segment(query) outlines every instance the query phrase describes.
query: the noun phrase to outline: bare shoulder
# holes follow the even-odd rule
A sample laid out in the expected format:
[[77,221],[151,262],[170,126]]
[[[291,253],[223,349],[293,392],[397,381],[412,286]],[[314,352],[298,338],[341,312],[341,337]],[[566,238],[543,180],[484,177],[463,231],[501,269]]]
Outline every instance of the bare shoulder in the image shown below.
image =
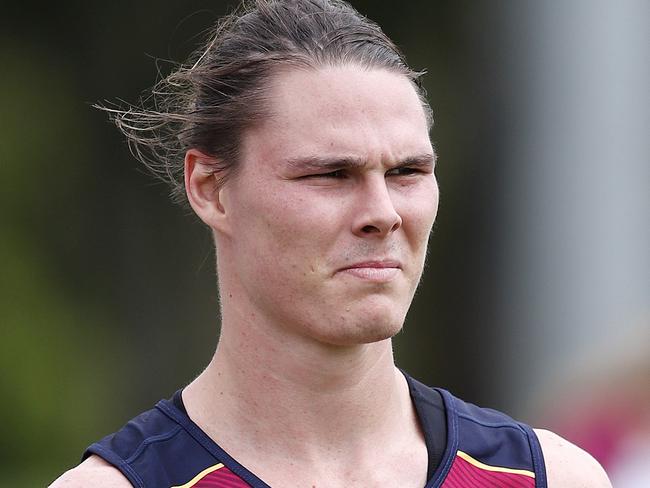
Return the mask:
[[611,488],[612,486],[603,468],[590,454],[551,431],[540,429],[534,429],[539,440],[544,456],[549,488]]
[[65,473],[51,484],[49,488],[84,488],[91,486],[102,488],[132,488],[131,483],[124,477],[120,471],[99,457],[93,455],[76,467],[70,470]]

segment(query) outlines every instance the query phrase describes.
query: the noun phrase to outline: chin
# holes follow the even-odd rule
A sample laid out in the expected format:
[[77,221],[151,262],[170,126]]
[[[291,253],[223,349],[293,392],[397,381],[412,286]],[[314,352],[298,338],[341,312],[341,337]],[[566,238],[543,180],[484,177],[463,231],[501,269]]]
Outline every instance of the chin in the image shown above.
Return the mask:
[[348,317],[341,317],[339,321],[331,325],[324,333],[319,335],[318,339],[323,342],[339,346],[348,346],[375,343],[392,338],[401,331],[404,321],[405,316],[398,316],[394,312],[379,316],[377,313],[358,318]]

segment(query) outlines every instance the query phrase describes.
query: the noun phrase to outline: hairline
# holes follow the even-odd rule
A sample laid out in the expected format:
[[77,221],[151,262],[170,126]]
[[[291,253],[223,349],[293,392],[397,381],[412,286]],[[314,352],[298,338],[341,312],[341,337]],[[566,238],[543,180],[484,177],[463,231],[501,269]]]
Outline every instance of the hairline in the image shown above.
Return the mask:
[[[244,162],[242,158],[242,146],[247,133],[272,119],[273,113],[270,108],[271,100],[270,94],[275,86],[275,84],[280,77],[295,72],[317,72],[331,69],[351,67],[359,69],[365,72],[380,71],[403,76],[410,84],[419,101],[427,127],[429,133],[433,125],[430,106],[416,80],[420,73],[399,67],[386,66],[378,63],[364,63],[354,60],[333,62],[329,60],[321,61],[305,56],[287,58],[287,60],[277,61],[277,65],[272,68],[268,74],[264,88],[260,90],[260,98],[262,102],[262,114],[256,119],[249,122],[240,132],[240,139],[237,143],[237,155],[235,160],[221,180],[219,184],[224,186],[230,180],[238,177]],[[218,159],[219,155],[209,155]],[[187,151],[194,149],[188,146]]]

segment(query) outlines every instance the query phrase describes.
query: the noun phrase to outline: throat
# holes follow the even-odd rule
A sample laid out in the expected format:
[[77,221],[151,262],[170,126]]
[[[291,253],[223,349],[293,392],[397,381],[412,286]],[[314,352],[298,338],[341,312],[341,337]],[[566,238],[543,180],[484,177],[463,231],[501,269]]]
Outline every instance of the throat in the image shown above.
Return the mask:
[[300,364],[286,364],[291,358],[281,358],[280,363],[263,367],[242,364],[241,356],[232,361],[228,350],[220,349],[206,370],[184,390],[183,396],[190,418],[230,454],[253,455],[245,451],[256,450],[255,456],[267,456],[271,451],[308,464],[342,452],[352,460],[374,450],[379,446],[400,445],[406,439],[424,441],[405,378],[394,365],[389,341],[362,346],[363,350],[354,355],[339,354],[335,366],[320,360],[320,369],[306,360]]

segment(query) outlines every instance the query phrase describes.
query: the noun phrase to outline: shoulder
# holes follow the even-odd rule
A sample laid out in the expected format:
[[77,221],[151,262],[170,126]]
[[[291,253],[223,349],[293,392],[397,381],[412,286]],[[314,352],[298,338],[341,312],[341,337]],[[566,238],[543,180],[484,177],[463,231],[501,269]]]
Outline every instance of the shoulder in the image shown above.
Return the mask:
[[541,429],[535,429],[544,456],[549,488],[611,488],[611,484],[603,468],[590,454],[554,433],[550,431]]
[[94,486],[100,488],[132,488],[131,483],[122,475],[120,471],[99,457],[92,455],[78,466],[68,471],[52,483],[49,488],[85,488],[89,486]]

